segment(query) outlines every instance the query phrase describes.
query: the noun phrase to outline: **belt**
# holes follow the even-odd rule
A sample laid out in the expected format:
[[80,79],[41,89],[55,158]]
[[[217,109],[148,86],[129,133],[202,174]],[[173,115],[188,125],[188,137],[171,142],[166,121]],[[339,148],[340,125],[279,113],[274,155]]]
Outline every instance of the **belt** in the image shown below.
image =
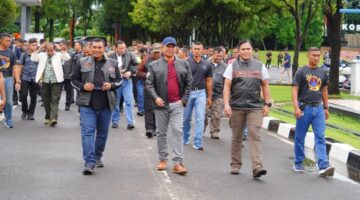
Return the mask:
[[198,87],[193,87],[192,85],[191,90],[192,91],[202,90],[206,88]]
[[14,77],[12,75],[3,75],[4,78]]
[[323,104],[318,102],[312,103],[308,103],[302,102],[299,104],[312,107],[317,107],[322,105]]

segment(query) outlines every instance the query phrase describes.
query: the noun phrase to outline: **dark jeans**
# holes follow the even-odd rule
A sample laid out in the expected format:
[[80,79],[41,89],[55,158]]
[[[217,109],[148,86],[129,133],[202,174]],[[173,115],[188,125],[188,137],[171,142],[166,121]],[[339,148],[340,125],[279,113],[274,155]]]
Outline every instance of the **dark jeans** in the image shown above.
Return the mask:
[[[34,113],[36,106],[37,101],[38,85],[36,82],[32,81],[28,81],[22,80],[21,83],[20,98],[22,105],[22,112],[30,115],[34,115]],[[28,105],[28,100],[27,102],[28,96],[30,96],[30,105]]]
[[154,109],[155,107],[154,99],[146,89],[144,87],[144,95],[145,121],[145,126],[146,132],[150,132],[155,133],[156,129],[156,125]]
[[[15,104],[17,105],[19,98],[18,91],[15,90],[15,85],[14,83],[13,94],[13,98],[12,96],[13,100],[13,103],[17,103]],[[15,84],[15,81],[14,82]]]
[[72,85],[71,84],[71,79],[65,79],[64,82],[64,88],[66,92],[66,100],[65,105],[70,106],[73,102],[74,104],[74,90]]
[[270,68],[271,66],[271,59],[269,60],[267,60],[265,66],[266,68]]
[[62,88],[62,83],[43,83],[43,98],[46,115],[45,114],[45,119],[51,119],[57,120],[58,116],[58,109],[59,101],[61,96]]
[[83,152],[83,158],[85,162],[85,166],[95,166],[96,160],[100,160],[102,158],[108,136],[108,132],[111,119],[111,114],[112,114],[110,109],[106,109],[96,110],[90,107],[84,106],[80,106],[81,131],[82,142]]

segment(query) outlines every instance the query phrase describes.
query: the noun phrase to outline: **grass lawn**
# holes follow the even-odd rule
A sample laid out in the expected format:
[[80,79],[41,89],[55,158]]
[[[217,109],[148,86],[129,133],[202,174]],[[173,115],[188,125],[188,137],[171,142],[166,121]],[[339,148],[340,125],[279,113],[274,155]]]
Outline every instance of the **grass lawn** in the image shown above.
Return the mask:
[[[299,55],[299,66],[303,66],[307,64],[307,62],[306,51],[301,51]],[[279,51],[271,51],[272,53],[272,63],[271,61],[272,66],[277,66],[277,62],[278,62],[277,58]],[[266,61],[266,53],[269,51],[260,51],[258,52],[260,61],[264,63],[265,65]],[[294,51],[289,51],[289,53],[291,56],[291,61],[293,61],[294,55]],[[322,66],[322,62],[321,60],[321,64]]]

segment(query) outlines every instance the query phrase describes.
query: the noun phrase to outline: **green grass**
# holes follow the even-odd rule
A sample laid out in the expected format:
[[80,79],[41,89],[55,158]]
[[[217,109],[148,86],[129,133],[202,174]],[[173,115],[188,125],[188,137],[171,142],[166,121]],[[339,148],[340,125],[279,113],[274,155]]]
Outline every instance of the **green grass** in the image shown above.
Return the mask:
[[[326,137],[328,137],[336,140],[350,145],[358,149],[360,149],[360,138],[350,133],[343,131],[331,128],[326,128],[326,134],[325,132]],[[276,110],[272,109],[271,108],[270,115],[270,116],[286,122],[295,125],[296,123],[295,117],[288,115]],[[309,131],[312,131],[312,129],[310,126]]]
[[[299,66],[303,66],[307,64],[307,60],[306,53],[305,51],[301,52],[300,51],[299,58]],[[277,62],[278,62],[277,58],[279,51],[271,51],[272,53],[272,63],[271,61],[272,66],[277,66]],[[259,60],[265,64],[266,62],[266,53],[269,51],[258,51],[259,56]],[[291,60],[293,63],[294,55],[294,51],[289,51],[289,53],[291,56]]]
[[271,99],[275,100],[275,103],[284,102],[291,102],[292,100],[292,87],[290,86],[284,86],[270,85],[270,91]]

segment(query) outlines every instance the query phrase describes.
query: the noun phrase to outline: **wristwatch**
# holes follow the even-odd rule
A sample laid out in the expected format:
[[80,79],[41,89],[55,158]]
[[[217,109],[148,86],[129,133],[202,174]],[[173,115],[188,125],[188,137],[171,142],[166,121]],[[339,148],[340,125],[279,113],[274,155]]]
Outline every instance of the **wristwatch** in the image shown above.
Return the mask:
[[266,106],[270,108],[272,105],[272,103],[265,103],[265,101],[263,105]]

